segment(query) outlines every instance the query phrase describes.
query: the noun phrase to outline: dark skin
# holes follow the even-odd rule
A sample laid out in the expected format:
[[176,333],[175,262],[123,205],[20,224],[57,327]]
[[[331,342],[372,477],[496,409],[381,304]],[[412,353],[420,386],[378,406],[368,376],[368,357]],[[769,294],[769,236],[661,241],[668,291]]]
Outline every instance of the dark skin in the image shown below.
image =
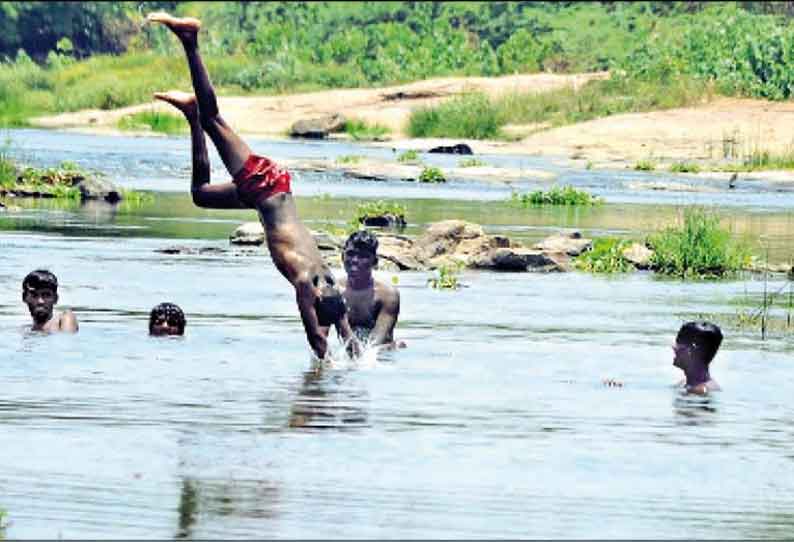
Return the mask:
[[369,251],[348,246],[343,253],[343,262],[348,277],[342,282],[343,292],[348,308],[348,319],[352,327],[366,329],[369,333],[369,342],[374,345],[385,345],[390,347],[405,346],[402,342],[398,345],[394,342],[393,333],[400,312],[400,297],[397,289],[374,279],[373,270],[377,263],[377,256]]
[[[186,53],[195,95],[174,91],[155,94],[155,98],[165,101],[182,111],[191,127],[192,169],[191,193],[194,203],[200,207],[214,209],[232,209],[249,208],[238,197],[234,183],[210,184],[210,166],[204,133],[212,140],[227,170],[232,175],[240,171],[252,152],[248,146],[228,125],[220,116],[214,91],[198,51],[198,33],[200,21],[190,18],[176,18],[164,13],[151,13],[146,20],[165,24],[180,40]],[[325,263],[310,232],[298,218],[292,194],[280,193],[257,202],[256,209],[266,232],[267,244],[274,264],[284,277],[293,285],[300,314],[309,344],[317,357],[323,358],[327,351],[328,327],[320,325],[315,303],[322,297],[322,288],[326,285],[335,285],[334,277]],[[334,325],[343,340],[348,341],[350,352],[357,355],[358,347],[347,319],[344,315]]]
[[678,341],[672,346],[674,354],[673,365],[683,371],[686,379],[679,384],[686,389],[686,393],[701,395],[705,395],[712,391],[718,391],[722,388],[712,379],[709,372],[709,365],[711,360],[706,359],[700,346],[696,343],[684,343]]
[[33,321],[32,330],[46,332],[58,332],[62,331],[74,333],[78,331],[78,326],[76,318],[72,311],[67,310],[63,312],[55,312],[54,308],[57,303],[59,298],[57,292],[50,288],[38,288],[36,289],[26,289],[23,293],[22,299],[27,305]]

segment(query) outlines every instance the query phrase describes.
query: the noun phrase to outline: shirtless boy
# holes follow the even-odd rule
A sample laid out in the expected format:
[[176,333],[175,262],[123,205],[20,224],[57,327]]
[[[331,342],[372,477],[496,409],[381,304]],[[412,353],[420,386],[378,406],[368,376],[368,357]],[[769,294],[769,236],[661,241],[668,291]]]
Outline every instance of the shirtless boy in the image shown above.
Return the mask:
[[[321,359],[326,355],[328,330],[332,324],[353,353],[357,352],[358,346],[348,322],[344,300],[309,231],[298,218],[290,187],[291,175],[269,159],[253,154],[250,148],[227,124],[220,115],[213,87],[198,50],[198,34],[201,24],[199,20],[191,18],[176,18],[166,13],[159,12],[148,15],[147,21],[165,24],[179,39],[185,49],[195,95],[174,91],[154,94],[156,98],[171,104],[182,112],[190,125],[192,154],[192,177],[191,190],[194,203],[203,208],[226,209],[255,208],[266,231],[267,244],[274,264],[295,289],[297,303],[308,341],[315,355]],[[210,165],[203,131],[209,135],[234,182],[210,185]]]
[[54,308],[59,298],[57,291],[58,283],[57,277],[52,273],[46,270],[35,270],[25,277],[22,284],[22,300],[28,307],[33,322],[32,330],[46,332],[57,332],[61,331],[72,332],[78,332],[77,320],[72,311],[55,312]]
[[374,345],[396,346],[393,337],[393,331],[399,315],[400,305],[400,297],[397,289],[374,279],[373,270],[377,264],[378,239],[368,230],[360,230],[351,234],[344,245],[343,260],[347,278],[342,283],[343,293],[348,309],[348,319],[358,338]]
[[675,344],[673,346],[674,356],[673,365],[683,371],[686,379],[679,384],[688,393],[705,395],[712,391],[720,390],[719,384],[711,378],[709,370],[710,364],[718,350],[723,338],[720,328],[711,322],[688,322],[682,325],[677,335]]
[[184,313],[178,305],[168,302],[163,302],[154,307],[150,312],[149,325],[149,334],[152,336],[180,336],[184,335],[186,320]]

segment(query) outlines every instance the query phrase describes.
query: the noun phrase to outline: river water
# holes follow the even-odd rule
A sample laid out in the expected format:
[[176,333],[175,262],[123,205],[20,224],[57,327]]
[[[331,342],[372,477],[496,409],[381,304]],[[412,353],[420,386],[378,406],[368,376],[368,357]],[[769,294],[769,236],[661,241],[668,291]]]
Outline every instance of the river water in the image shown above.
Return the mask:
[[[704,401],[679,397],[670,346],[680,323],[703,314],[728,323],[740,307],[756,305],[762,293],[787,287],[783,278],[688,282],[659,279],[645,273],[608,277],[578,273],[556,274],[462,273],[463,289],[453,292],[427,289],[428,272],[379,272],[379,277],[400,283],[402,308],[397,334],[409,347],[352,362],[338,354],[332,364],[318,368],[311,362],[289,284],[276,272],[264,248],[228,250],[227,234],[241,221],[255,219],[252,212],[212,212],[193,209],[186,195],[186,140],[84,136],[42,131],[14,131],[18,151],[42,166],[68,159],[102,170],[124,186],[159,190],[153,202],[129,209],[25,202],[21,211],[0,215],[0,419],[0,509],[7,511],[8,538],[782,538],[794,528],[793,418],[792,334],[776,329],[762,341],[758,328],[728,328],[712,372],[725,390]],[[593,210],[514,211],[499,202],[509,190],[489,183],[429,187],[302,175],[296,186],[301,214],[311,224],[343,221],[359,197],[405,198],[414,229],[434,220],[462,217],[519,238],[537,239],[561,227],[576,227],[588,234],[638,234],[676,215],[681,204],[699,203],[700,194],[661,194],[652,202],[608,186],[609,174],[577,171],[547,162],[561,176],[615,194],[615,201]],[[762,237],[782,262],[791,256],[791,194],[769,183],[739,196],[723,193],[721,207],[737,235]],[[59,275],[61,305],[74,308],[82,327],[78,335],[41,336],[25,332],[26,310],[20,299],[20,281],[29,270],[44,266]],[[166,299],[182,305],[188,317],[187,336],[179,339],[149,338],[146,332],[148,309]],[[257,142],[254,147],[274,145],[283,156],[323,155],[323,145]],[[167,255],[156,250],[173,245],[221,249],[214,253]],[[327,155],[391,152],[327,144]],[[620,389],[602,386],[605,377],[623,381]]]

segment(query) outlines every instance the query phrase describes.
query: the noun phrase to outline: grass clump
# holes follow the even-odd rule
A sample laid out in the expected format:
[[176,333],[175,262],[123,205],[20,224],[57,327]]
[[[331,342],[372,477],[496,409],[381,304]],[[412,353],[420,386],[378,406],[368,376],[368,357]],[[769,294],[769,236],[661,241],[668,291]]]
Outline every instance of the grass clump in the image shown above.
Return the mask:
[[389,201],[380,200],[373,202],[369,202],[358,204],[355,210],[354,215],[351,221],[351,225],[356,229],[361,225],[376,219],[383,218],[385,223],[404,226],[406,222],[405,217],[407,210],[405,205]]
[[426,183],[443,183],[447,181],[441,170],[436,167],[428,166],[423,168],[423,169],[419,176],[419,182]]
[[419,153],[415,150],[406,150],[397,156],[397,161],[401,163],[411,163],[419,161]]
[[745,267],[750,262],[750,253],[747,246],[732,239],[730,232],[720,227],[719,217],[700,208],[691,208],[684,211],[682,223],[665,229],[648,237],[648,243],[654,251],[651,261],[652,267],[661,273],[685,277],[717,277],[736,273]]
[[122,117],[117,124],[118,128],[122,130],[131,130],[138,131],[145,130],[158,133],[171,134],[175,134],[185,132],[188,126],[183,117],[174,114],[154,111],[144,111]]
[[691,162],[676,162],[670,166],[670,171],[674,173],[699,173],[701,169],[699,165],[695,163]]
[[373,125],[371,125],[362,120],[350,120],[345,123],[344,131],[355,141],[372,140],[383,140],[390,132],[389,128],[377,123]]
[[7,513],[4,509],[0,508],[0,540],[5,539],[5,531],[8,525],[7,520]]
[[634,265],[623,257],[623,251],[631,245],[633,241],[616,238],[599,238],[594,241],[592,249],[583,253],[574,260],[574,264],[576,268],[584,271],[595,273],[621,273],[633,271],[635,269]]
[[364,158],[359,155],[343,155],[336,158],[336,163],[341,164],[357,164]]
[[411,113],[407,130],[410,137],[445,137],[456,138],[489,139],[500,137],[501,133],[501,126],[505,123],[497,108],[485,94],[480,92],[473,92],[460,95],[436,106],[419,108]]
[[434,289],[441,290],[458,290],[462,285],[459,280],[458,274],[460,270],[460,265],[450,264],[448,265],[443,265],[436,269],[436,274],[427,281],[428,286]]
[[645,159],[646,160],[641,160],[637,162],[634,166],[634,170],[641,171],[654,171],[656,168],[656,164],[653,160]]
[[586,206],[597,205],[604,201],[600,198],[596,197],[585,191],[577,189],[569,185],[561,187],[553,187],[547,191],[540,190],[525,194],[512,193],[509,202],[514,205],[526,208],[530,206],[553,205]]
[[475,167],[479,167],[487,165],[485,162],[476,158],[468,158],[459,160],[458,167],[462,168]]

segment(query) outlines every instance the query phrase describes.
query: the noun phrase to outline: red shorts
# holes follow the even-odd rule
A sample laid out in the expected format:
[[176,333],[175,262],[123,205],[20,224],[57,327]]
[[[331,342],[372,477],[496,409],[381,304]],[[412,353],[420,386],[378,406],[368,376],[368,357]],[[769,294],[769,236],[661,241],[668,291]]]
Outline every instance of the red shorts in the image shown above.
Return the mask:
[[242,167],[233,177],[233,182],[237,187],[237,193],[240,200],[247,205],[255,207],[258,202],[279,193],[291,193],[290,183],[291,179],[289,172],[283,169],[270,159],[253,154],[251,154]]

